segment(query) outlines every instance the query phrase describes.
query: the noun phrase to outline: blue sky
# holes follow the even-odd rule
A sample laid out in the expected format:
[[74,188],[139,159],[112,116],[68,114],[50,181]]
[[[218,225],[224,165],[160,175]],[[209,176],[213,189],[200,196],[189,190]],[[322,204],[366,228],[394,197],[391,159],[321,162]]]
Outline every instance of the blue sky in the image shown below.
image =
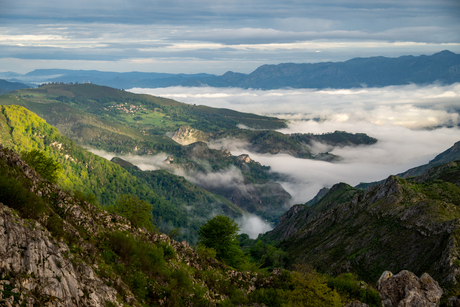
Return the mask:
[[230,70],[238,72],[249,73],[261,65],[291,62],[298,63],[330,61],[341,61],[356,57],[432,54],[446,49],[460,54],[460,0],[435,0],[379,1],[365,0],[344,1],[334,0],[312,1],[236,0],[232,1],[206,0],[190,1],[181,0],[143,1],[123,0],[61,1],[0,0],[0,71],[12,71],[23,73],[39,68],[91,69],[113,71],[137,71],[181,73],[207,73],[222,74]]

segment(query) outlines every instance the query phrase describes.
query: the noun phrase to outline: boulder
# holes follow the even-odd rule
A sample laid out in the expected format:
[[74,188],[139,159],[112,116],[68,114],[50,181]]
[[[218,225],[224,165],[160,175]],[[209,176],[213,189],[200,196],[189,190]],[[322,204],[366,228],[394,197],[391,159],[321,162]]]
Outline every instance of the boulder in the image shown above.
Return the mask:
[[425,273],[419,278],[414,274],[406,270],[404,270],[395,275],[388,271],[384,272],[379,279],[377,285],[382,301],[382,305],[385,307],[436,307],[440,305],[440,299],[443,293],[438,284],[429,274]]

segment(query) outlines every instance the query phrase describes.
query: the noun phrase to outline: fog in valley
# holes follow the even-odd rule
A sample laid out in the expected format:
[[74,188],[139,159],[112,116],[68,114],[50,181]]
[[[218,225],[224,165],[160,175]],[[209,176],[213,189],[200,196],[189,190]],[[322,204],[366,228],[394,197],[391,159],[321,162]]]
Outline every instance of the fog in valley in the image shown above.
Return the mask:
[[[234,156],[246,153],[254,160],[271,167],[272,171],[282,174],[285,179],[280,183],[293,197],[291,203],[286,204],[286,208],[294,204],[308,202],[322,187],[330,187],[337,182],[344,182],[354,186],[362,182],[377,181],[419,165],[424,164],[460,140],[460,130],[457,126],[460,122],[460,83],[448,86],[432,85],[423,87],[414,85],[383,87],[385,88],[332,89],[321,90],[305,89],[262,90],[206,87],[192,88],[177,87],[148,89],[133,89],[129,91],[171,98],[185,103],[232,109],[239,111],[274,116],[289,120],[288,127],[279,131],[283,133],[309,133],[320,134],[338,130],[356,133],[365,133],[379,140],[376,144],[369,146],[347,147],[332,147],[319,143],[314,144],[313,150],[317,152],[328,152],[342,157],[342,161],[333,163],[314,160],[302,159],[283,154],[275,155],[254,153],[248,150],[244,142],[231,140],[209,143],[210,147],[218,149],[229,149]],[[175,174],[183,176],[195,184],[220,184],[241,185],[242,176],[238,169],[230,168],[216,173],[189,172],[179,169],[171,169]],[[165,168],[164,161],[166,154],[155,156],[121,156],[144,170],[152,170]],[[268,224],[253,216],[239,220],[242,229],[253,237],[270,229]],[[110,159],[114,154],[93,150],[93,152]]]

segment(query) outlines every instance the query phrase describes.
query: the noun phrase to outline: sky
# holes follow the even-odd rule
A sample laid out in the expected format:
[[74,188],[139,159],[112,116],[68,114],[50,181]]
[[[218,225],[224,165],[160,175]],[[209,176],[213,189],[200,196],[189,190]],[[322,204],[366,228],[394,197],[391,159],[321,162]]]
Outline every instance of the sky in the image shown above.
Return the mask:
[[0,72],[11,71],[23,73],[42,68],[91,69],[109,71],[136,71],[178,73],[201,73],[222,74],[229,70],[244,73],[250,73],[261,65],[291,62],[298,63],[311,63],[327,61],[342,61],[357,57],[433,54],[446,49],[456,53],[460,53],[460,0],[346,0],[282,0],[235,0],[231,1],[213,0],[148,0],[90,0],[60,1],[0,0]]

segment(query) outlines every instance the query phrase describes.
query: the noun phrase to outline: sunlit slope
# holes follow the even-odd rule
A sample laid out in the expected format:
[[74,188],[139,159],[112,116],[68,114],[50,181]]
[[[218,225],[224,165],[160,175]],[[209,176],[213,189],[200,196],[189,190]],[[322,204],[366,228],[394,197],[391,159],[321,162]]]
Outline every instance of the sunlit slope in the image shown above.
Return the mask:
[[35,89],[28,89],[16,91],[7,95],[0,96],[0,104],[19,104],[35,112],[68,136],[80,143],[111,151],[124,152],[154,153],[158,148],[163,149],[164,146],[174,146],[176,143],[163,135],[168,132],[173,132],[183,125],[187,125],[206,132],[211,132],[235,129],[239,123],[254,128],[275,129],[287,126],[283,120],[225,109],[219,109],[203,106],[195,106],[182,103],[169,99],[145,95],[135,94],[113,88],[91,84],[57,84],[53,85],[45,85]]
[[[226,125],[234,129],[239,122],[250,126],[250,121],[259,122],[264,128],[267,124],[278,127],[286,124],[281,120],[222,109],[222,110],[202,106],[198,107],[183,104],[177,101],[145,95],[138,95],[115,89],[89,84],[77,85],[47,85],[39,88],[15,92],[10,95],[0,96],[0,104],[21,104],[35,111],[67,136],[80,144],[117,153],[152,154],[163,152],[174,159],[174,166],[207,175],[211,172],[235,172],[242,177],[242,182],[230,187],[220,186],[218,190],[214,186],[204,185],[200,187],[224,197],[233,204],[252,213],[260,213],[271,221],[275,221],[283,212],[281,208],[290,199],[290,195],[278,184],[273,182],[275,176],[269,172],[269,168],[257,164],[253,161],[248,163],[230,155],[228,151],[211,150],[204,144],[198,144],[188,147],[181,146],[162,134],[169,129],[185,123],[192,125],[203,125],[203,130],[209,131],[213,129],[226,130]],[[246,193],[247,188],[251,188],[252,193]]]
[[[190,229],[191,233],[187,238],[192,240],[196,235],[192,231],[199,227],[192,217],[188,216],[183,204],[172,203],[156,193],[149,185],[138,179],[120,166],[89,152],[62,134],[55,128],[46,123],[46,121],[21,106],[11,105],[9,106],[0,106],[0,142],[3,146],[8,147],[18,152],[26,151],[36,148],[44,151],[63,166],[63,172],[57,183],[60,187],[67,190],[80,190],[85,194],[94,193],[99,203],[104,206],[108,206],[114,204],[120,195],[131,194],[146,200],[153,205],[154,223],[165,231],[176,228]],[[221,214],[227,214],[234,217],[240,215],[242,210],[226,201],[216,202],[211,198],[208,203],[209,210]]]

